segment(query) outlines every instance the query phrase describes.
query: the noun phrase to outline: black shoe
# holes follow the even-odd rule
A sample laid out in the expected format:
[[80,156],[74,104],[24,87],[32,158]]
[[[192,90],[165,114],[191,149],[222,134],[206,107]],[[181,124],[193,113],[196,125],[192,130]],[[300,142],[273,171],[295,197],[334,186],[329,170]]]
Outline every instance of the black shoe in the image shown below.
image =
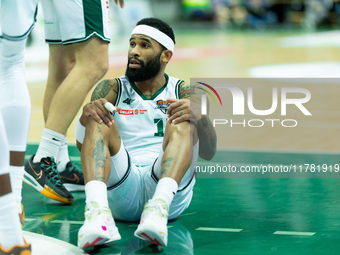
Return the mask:
[[25,165],[24,182],[34,188],[47,197],[63,203],[69,204],[73,203],[74,199],[71,193],[64,187],[63,182],[60,176],[55,162],[53,157],[42,158],[39,163],[33,163],[33,159],[35,155],[33,155],[30,159],[26,161]]
[[83,173],[80,171],[76,164],[71,163],[73,162],[68,162],[64,171],[60,172],[59,172],[64,184],[65,188],[69,191],[83,191],[85,190],[84,179]]

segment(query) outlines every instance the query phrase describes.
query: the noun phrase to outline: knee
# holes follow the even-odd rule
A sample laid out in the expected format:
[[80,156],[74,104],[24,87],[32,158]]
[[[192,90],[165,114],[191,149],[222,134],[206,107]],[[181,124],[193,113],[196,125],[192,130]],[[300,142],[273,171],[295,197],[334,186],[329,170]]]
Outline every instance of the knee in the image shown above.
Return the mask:
[[92,66],[90,70],[89,70],[92,74],[94,77],[94,79],[98,80],[102,78],[107,72],[109,68],[109,65],[107,57],[106,59],[100,58],[101,59],[94,60],[91,66]]
[[[75,59],[73,58],[68,58],[55,68],[55,75],[60,79],[60,83],[65,79],[74,67],[76,63]],[[52,71],[53,73],[53,70]]]
[[175,143],[182,147],[191,146],[197,143],[198,139],[197,131],[196,126],[188,121],[187,121],[180,123],[175,125],[175,124],[167,122],[164,139],[163,142],[163,150],[170,144]]
[[87,118],[87,120],[85,124],[85,129],[86,133],[95,132],[98,128],[98,127],[102,125],[103,124],[101,124],[96,121],[91,117]]
[[86,123],[85,130],[85,139],[96,139],[101,138],[101,140],[107,140],[109,136],[109,127],[104,124],[101,124],[97,122],[97,121],[90,117],[87,121]]
[[88,50],[91,50],[91,52],[87,52],[83,51],[79,54],[78,55],[77,60],[77,64],[79,64],[85,73],[91,81],[95,83],[105,75],[109,68],[108,55],[107,44],[103,44],[101,41],[100,44],[96,43],[96,38],[92,38],[92,42],[89,42]]
[[184,140],[188,139],[188,141],[193,137],[196,131],[196,127],[194,125],[187,121],[186,121],[178,124],[168,123],[167,124],[165,132],[165,140],[180,139],[184,141]]
[[109,67],[108,62],[104,60],[105,61],[93,61],[92,63],[88,63],[84,65],[83,65],[82,69],[84,74],[87,78],[88,81],[90,81],[91,87],[95,85],[107,72]]
[[26,40],[12,41],[4,39],[3,39],[1,43],[2,46],[1,55],[6,58],[12,58],[11,60],[13,60],[13,58],[18,58],[19,57],[23,59],[24,59],[25,47]]
[[190,123],[187,121],[176,124],[170,123],[172,124],[167,123],[167,126],[166,131],[170,132],[169,133],[169,134],[176,135],[188,135],[190,131]]
[[9,75],[9,74],[13,75],[17,75],[18,71],[24,74],[24,70],[25,64],[24,59],[25,45],[25,41],[11,41],[4,39],[3,39],[0,46],[0,59],[2,63],[0,70],[3,76]]

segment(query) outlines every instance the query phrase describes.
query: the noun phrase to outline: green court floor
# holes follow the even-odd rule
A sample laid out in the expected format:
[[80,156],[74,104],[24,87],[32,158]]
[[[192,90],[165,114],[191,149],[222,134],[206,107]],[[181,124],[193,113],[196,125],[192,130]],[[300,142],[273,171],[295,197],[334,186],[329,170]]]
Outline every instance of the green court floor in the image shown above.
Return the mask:
[[[137,226],[137,222],[117,222],[122,239],[110,247],[102,247],[88,252],[92,254],[257,254],[339,254],[340,248],[340,178],[319,178],[328,176],[310,176],[306,178],[292,174],[288,178],[284,178],[280,175],[262,176],[262,178],[249,178],[253,175],[238,175],[234,178],[229,178],[227,173],[214,174],[200,173],[195,186],[193,199],[190,206],[179,219],[169,222],[169,234],[168,247],[164,248],[151,245],[136,238],[133,234]],[[23,203],[25,207],[26,217],[24,230],[56,238],[77,245],[77,233],[84,220],[85,195],[83,192],[73,193],[75,200],[73,205],[66,206],[45,197],[24,183],[23,190]],[[318,165],[326,164],[332,166],[336,165],[340,156],[335,154],[315,153],[293,153],[237,151],[226,151],[220,150],[211,163],[200,161],[198,165],[214,165],[231,164],[236,166],[239,172],[241,165],[257,165],[266,164],[291,166],[291,164],[302,165],[306,163]],[[79,154],[74,146],[70,146],[70,151],[73,161],[79,164]],[[29,145],[26,158],[36,151],[37,145]]]

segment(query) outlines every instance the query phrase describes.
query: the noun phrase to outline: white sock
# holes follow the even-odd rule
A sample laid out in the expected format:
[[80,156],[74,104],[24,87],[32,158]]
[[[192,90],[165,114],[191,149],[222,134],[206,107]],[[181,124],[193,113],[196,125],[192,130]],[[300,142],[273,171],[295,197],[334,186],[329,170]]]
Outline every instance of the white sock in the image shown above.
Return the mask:
[[54,158],[56,162],[60,146],[64,138],[64,135],[51,130],[46,128],[44,128],[40,143],[38,149],[38,150],[34,158],[33,162],[36,163],[40,162],[42,158],[47,157],[54,157]]
[[59,149],[58,156],[58,171],[60,172],[64,171],[68,162],[70,162],[70,160],[68,150],[67,138],[65,135],[61,145]]
[[95,180],[92,180],[85,185],[86,203],[89,208],[90,209],[94,207],[91,205],[91,202],[96,202],[99,206],[100,207],[108,207],[107,190],[107,186],[104,182]]
[[[0,196],[0,240],[1,245],[6,249],[8,249],[15,245],[24,245],[23,235],[17,211],[16,206],[15,198],[13,192],[2,196]],[[7,224],[2,224],[5,222]]]
[[18,213],[22,213],[21,203],[22,199],[22,187],[24,172],[24,166],[10,166],[10,172],[9,170],[10,176],[12,189],[15,199],[17,206]]
[[170,207],[170,205],[174,197],[174,196],[177,192],[178,186],[177,182],[173,179],[168,177],[164,177],[160,179],[156,187],[156,189],[152,199],[154,200],[157,199],[161,199],[165,201],[168,206],[169,209]]

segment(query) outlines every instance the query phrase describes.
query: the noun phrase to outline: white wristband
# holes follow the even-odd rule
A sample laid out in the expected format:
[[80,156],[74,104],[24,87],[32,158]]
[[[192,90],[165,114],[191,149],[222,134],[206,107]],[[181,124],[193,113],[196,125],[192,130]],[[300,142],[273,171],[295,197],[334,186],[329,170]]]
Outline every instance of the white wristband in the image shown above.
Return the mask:
[[80,118],[79,116],[77,123],[76,121],[75,132],[75,137],[78,142],[82,144],[83,144],[84,139],[85,135],[85,128],[80,122]]

